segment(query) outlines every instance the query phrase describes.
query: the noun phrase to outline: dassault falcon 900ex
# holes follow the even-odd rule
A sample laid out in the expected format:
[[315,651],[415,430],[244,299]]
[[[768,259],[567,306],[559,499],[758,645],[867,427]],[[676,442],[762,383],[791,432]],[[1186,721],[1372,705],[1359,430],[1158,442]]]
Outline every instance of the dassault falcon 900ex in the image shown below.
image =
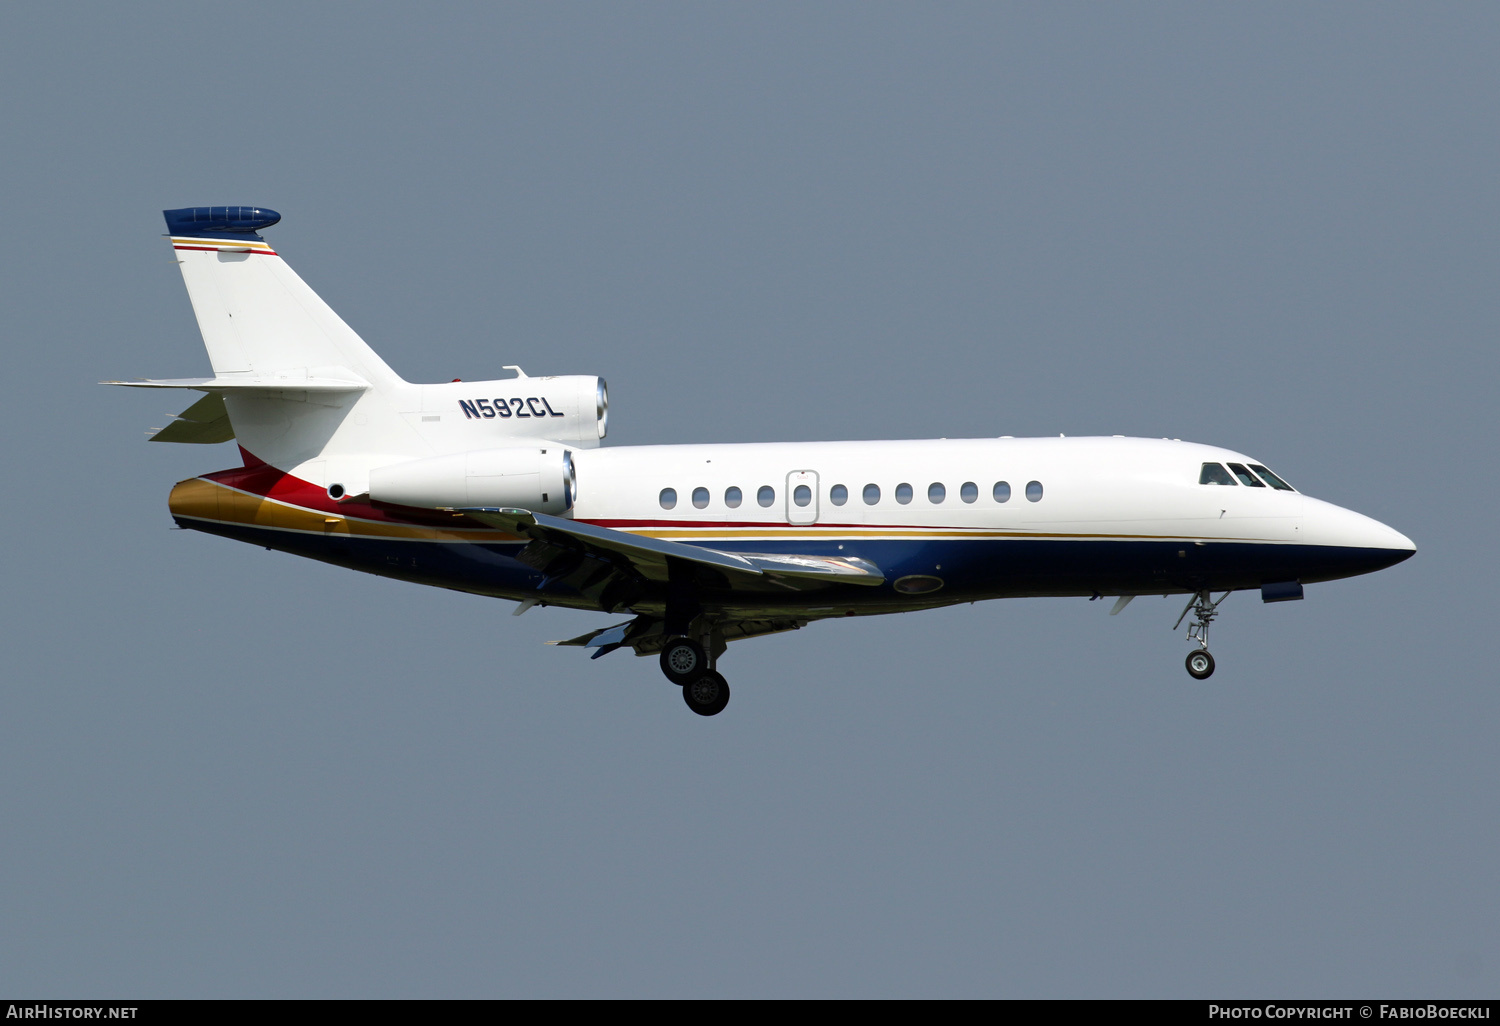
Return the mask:
[[794,629],[819,619],[909,611],[992,598],[1034,596],[1116,597],[1115,613],[1137,595],[1187,595],[1188,673],[1201,680],[1214,673],[1207,630],[1229,592],[1258,588],[1265,602],[1301,599],[1305,584],[1373,572],[1412,555],[1412,541],[1377,521],[1300,493],[1258,460],[1235,451],[1182,441],[1129,438],[1028,438],[602,447],[608,407],[605,383],[597,377],[515,375],[501,380],[412,385],[401,378],[303,282],[258,233],[281,219],[270,209],[230,206],[165,210],[170,237],[213,368],[213,377],[108,383],[205,393],[152,440],[197,443],[238,442],[244,465],[182,481],[170,492],[170,514],[182,526],[403,580],[518,601],[517,614],[538,604],[629,614],[631,620],[556,644],[659,656],[661,668],[695,713],[711,716],[725,708],[730,688],[715,668],[730,641]]

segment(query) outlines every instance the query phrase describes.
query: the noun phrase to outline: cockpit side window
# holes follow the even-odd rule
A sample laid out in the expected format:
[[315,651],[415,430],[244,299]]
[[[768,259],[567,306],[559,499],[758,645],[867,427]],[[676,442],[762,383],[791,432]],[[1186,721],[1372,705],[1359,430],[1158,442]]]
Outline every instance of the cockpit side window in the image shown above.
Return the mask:
[[1250,487],[1265,487],[1263,483],[1258,479],[1243,465],[1236,463],[1228,463],[1230,469],[1240,481],[1243,484]]
[[1236,482],[1220,463],[1203,463],[1200,475],[1200,484],[1209,485],[1219,485],[1234,486]]
[[1279,490],[1295,491],[1292,487],[1262,465],[1252,464],[1249,466],[1268,484],[1273,488]]

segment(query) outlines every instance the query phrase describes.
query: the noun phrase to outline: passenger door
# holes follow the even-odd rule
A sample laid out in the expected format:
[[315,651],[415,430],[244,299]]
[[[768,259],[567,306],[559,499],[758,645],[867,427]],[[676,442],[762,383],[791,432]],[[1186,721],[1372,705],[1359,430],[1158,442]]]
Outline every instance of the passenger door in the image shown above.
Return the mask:
[[810,525],[817,522],[819,515],[819,484],[817,472],[808,470],[789,472],[786,482],[786,514],[788,523],[792,525]]

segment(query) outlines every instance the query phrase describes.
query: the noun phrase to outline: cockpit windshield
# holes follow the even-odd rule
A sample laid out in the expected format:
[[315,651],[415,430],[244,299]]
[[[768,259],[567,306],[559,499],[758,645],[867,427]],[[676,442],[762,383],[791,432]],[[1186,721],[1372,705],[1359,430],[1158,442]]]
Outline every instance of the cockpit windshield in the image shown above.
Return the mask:
[[1265,466],[1257,464],[1250,464],[1251,468],[1268,484],[1273,488],[1278,490],[1295,491],[1292,487],[1276,475],[1270,471]]
[[1236,463],[1229,463],[1228,466],[1241,483],[1249,487],[1264,487],[1264,484],[1258,479],[1243,465]]
[[1259,464],[1243,464],[1232,462],[1226,464],[1214,463],[1202,463],[1199,481],[1200,485],[1210,485],[1233,486],[1241,484],[1248,487],[1261,488],[1268,484],[1274,489],[1295,492],[1291,486],[1264,466]]
[[1200,484],[1233,486],[1237,483],[1220,463],[1203,463],[1200,475]]

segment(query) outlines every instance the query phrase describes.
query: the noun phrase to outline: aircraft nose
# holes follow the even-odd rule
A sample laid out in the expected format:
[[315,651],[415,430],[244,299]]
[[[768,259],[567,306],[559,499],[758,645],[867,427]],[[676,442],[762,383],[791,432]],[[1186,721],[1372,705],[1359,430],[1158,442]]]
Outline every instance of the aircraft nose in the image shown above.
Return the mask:
[[1392,565],[1410,557],[1416,550],[1415,544],[1402,533],[1370,517],[1323,501],[1309,498],[1304,507],[1303,531],[1305,543],[1347,550],[1360,550],[1372,570]]

